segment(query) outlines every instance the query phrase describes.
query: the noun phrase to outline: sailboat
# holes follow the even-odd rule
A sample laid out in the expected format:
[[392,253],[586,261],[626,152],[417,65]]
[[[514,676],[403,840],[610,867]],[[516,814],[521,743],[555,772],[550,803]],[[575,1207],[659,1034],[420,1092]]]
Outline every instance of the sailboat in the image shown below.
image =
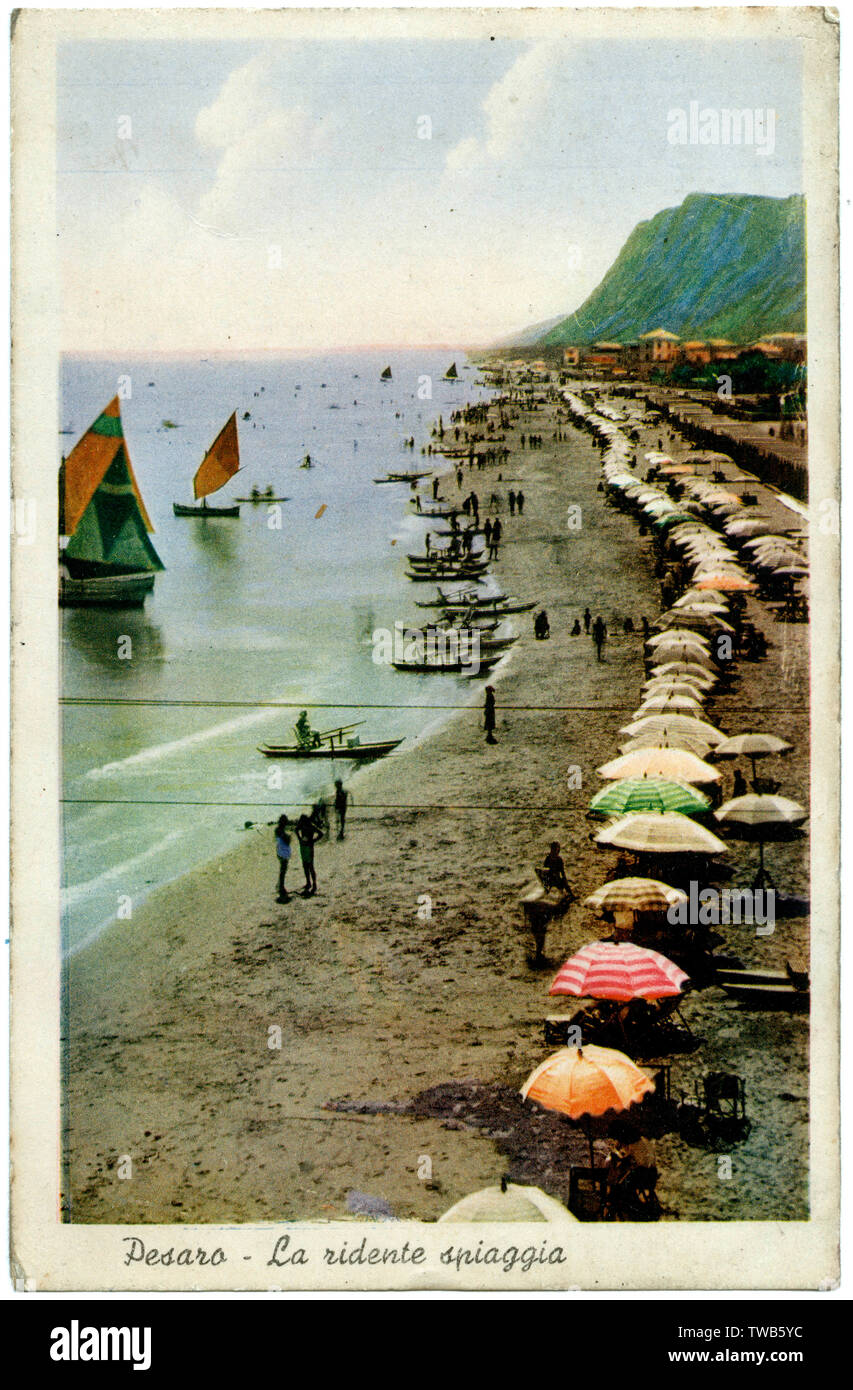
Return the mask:
[[154,530],[138,487],[124,441],[119,399],[115,396],[90,427],[61,465],[59,477],[59,519],[61,536],[68,539],[60,552],[59,602],[61,606],[141,606],[153,588],[156,573],[165,568],[148,536]]
[[450,366],[445,374],[444,380],[458,380],[458,374],[455,361]]
[[201,500],[201,506],[173,503],[174,516],[227,517],[239,517],[240,509],[238,504],[221,507],[208,507],[206,498],[224,487],[239,470],[239,448],[236,415],[234,411],[208,450],[194,477],[194,497]]
[[380,379],[383,380],[392,380],[392,375],[391,366],[389,365],[382,371]]

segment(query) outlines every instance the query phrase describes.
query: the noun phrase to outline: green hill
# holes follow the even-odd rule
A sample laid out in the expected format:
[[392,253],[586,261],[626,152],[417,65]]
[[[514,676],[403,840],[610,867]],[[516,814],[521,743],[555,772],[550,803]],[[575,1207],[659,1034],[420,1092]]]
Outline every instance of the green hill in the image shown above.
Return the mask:
[[[779,199],[759,196],[692,194],[677,208],[666,209],[635,228],[601,283],[575,312],[547,329],[536,341],[543,346],[582,345],[601,340],[628,341],[661,326],[686,339],[726,338],[741,344],[773,332],[805,332],[805,209],[802,195]],[[515,342],[529,341],[528,329]]]

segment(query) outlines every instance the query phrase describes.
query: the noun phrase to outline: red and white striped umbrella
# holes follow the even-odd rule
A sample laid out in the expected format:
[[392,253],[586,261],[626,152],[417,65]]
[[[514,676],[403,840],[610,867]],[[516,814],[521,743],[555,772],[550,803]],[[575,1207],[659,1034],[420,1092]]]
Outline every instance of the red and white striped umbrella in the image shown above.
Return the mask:
[[567,994],[576,996],[625,1002],[636,999],[652,1000],[679,995],[688,977],[676,964],[658,952],[629,943],[596,942],[584,946],[561,967],[549,991],[551,995]]

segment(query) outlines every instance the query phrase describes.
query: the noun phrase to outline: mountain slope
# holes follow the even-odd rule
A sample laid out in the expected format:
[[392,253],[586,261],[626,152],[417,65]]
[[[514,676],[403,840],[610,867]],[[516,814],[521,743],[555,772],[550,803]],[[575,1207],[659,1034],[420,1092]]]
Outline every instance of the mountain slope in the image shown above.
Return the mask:
[[779,199],[757,196],[692,194],[677,208],[665,209],[650,220],[637,225],[602,281],[577,311],[550,328],[536,341],[544,345],[588,344],[598,340],[628,341],[657,327],[664,327],[685,339],[719,337],[742,343],[773,332],[805,332],[805,210],[802,195]]

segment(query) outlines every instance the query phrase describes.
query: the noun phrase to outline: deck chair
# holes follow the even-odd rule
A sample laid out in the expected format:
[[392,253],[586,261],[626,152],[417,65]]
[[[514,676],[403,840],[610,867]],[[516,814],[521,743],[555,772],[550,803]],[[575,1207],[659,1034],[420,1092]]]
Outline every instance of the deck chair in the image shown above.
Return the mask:
[[726,1139],[745,1138],[751,1127],[745,1108],[745,1084],[743,1078],[735,1074],[712,1072],[703,1077],[701,1092],[697,1085],[697,1098],[701,1113],[701,1118],[711,1137]]

